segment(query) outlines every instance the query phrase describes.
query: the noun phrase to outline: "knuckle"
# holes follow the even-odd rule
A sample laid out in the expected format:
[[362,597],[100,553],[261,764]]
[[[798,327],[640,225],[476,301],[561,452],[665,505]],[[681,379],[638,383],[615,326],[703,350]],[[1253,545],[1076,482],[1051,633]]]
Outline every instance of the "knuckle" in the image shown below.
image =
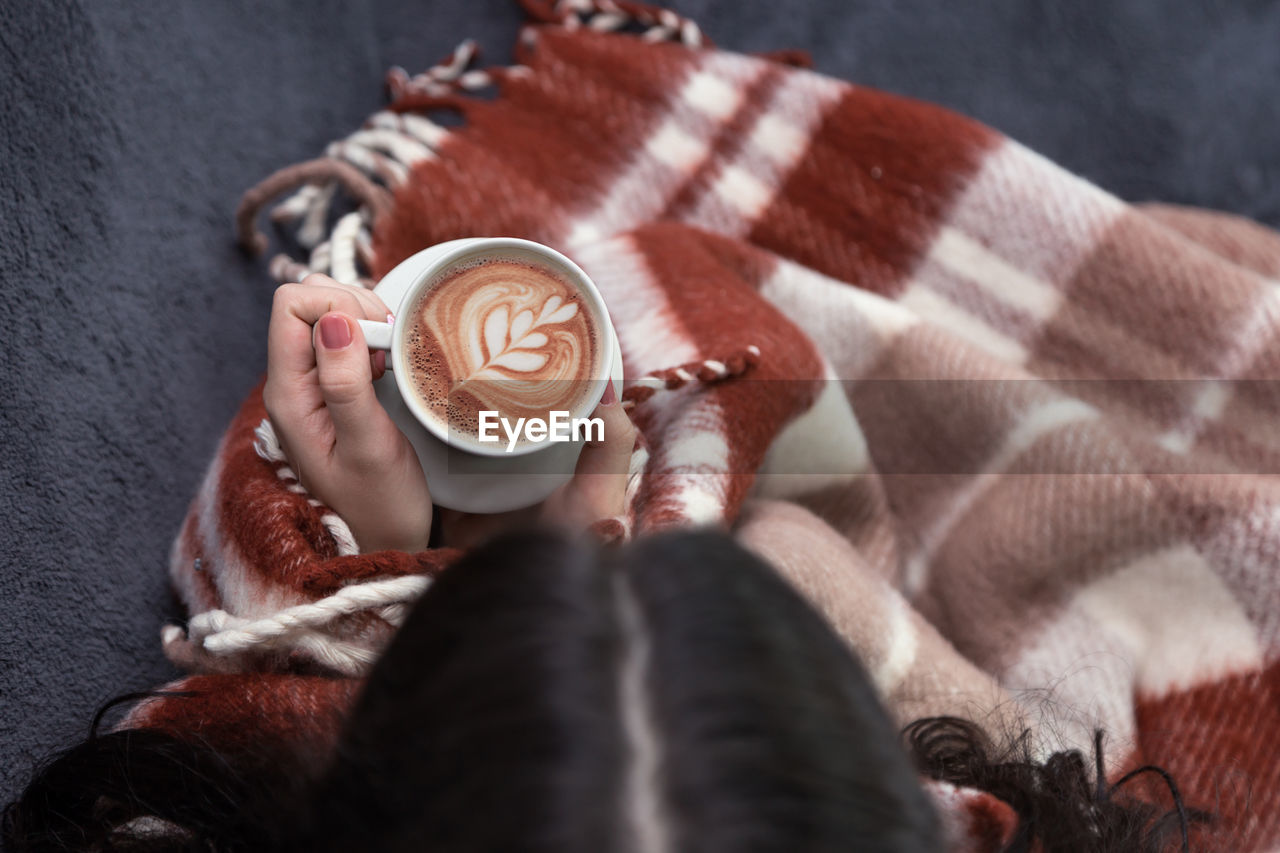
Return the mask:
[[312,272],[303,278],[300,283],[303,287],[330,286],[337,284],[334,280],[324,274],[316,272]]
[[273,296],[273,311],[290,303],[294,296],[299,285],[292,283],[286,283],[278,286],[275,290]]
[[390,310],[384,301],[375,292],[368,290],[364,290],[365,297],[373,306],[371,315],[368,319],[373,319],[381,321],[385,319]]
[[351,292],[339,290],[331,290],[328,294],[328,307],[330,312],[343,314],[351,320],[365,317],[364,308],[359,299]]
[[351,306],[355,315],[366,319],[383,320],[388,312],[384,303],[380,297],[371,290],[360,285],[336,282],[341,291],[343,303]]
[[360,371],[349,365],[343,364],[330,364],[322,368],[319,373],[319,383],[326,400],[340,404],[352,403],[359,399],[369,382]]

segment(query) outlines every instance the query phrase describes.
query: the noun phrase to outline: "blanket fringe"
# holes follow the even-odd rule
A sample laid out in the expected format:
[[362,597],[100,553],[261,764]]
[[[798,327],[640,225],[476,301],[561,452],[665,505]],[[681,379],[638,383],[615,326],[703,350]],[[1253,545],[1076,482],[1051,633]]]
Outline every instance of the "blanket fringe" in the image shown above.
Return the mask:
[[[638,379],[622,392],[623,409],[629,412],[639,405],[649,400],[660,391],[680,389],[693,382],[709,385],[741,375],[759,363],[761,355],[759,347],[750,345],[724,359],[704,359],[653,372]],[[624,514],[615,519],[609,519],[596,525],[595,532],[604,542],[621,542],[630,538],[634,530],[639,496],[650,456],[642,433],[631,456],[624,498]]]
[[[517,45],[517,65],[475,68],[480,52],[474,40],[464,41],[440,63],[413,77],[402,68],[392,67],[385,78],[391,102],[352,134],[329,145],[321,158],[279,170],[245,193],[236,212],[237,238],[246,251],[261,255],[270,243],[256,224],[264,208],[279,196],[291,193],[271,209],[270,219],[282,228],[297,224],[295,240],[309,255],[304,259],[281,253],[272,258],[267,268],[276,282],[298,281],[310,272],[326,273],[340,282],[372,288],[373,259],[371,228],[378,215],[390,207],[393,191],[404,183],[417,163],[436,158],[450,131],[426,117],[431,110],[451,110],[465,115],[476,93],[532,72],[522,62],[536,46],[537,28],[526,26]],[[531,22],[573,30],[583,26],[603,33],[637,27],[643,40],[676,42],[694,48],[711,45],[696,23],[667,9],[629,0],[519,0]],[[357,203],[357,209],[330,224],[339,188]]]
[[399,628],[412,605],[430,585],[432,579],[421,575],[408,575],[353,584],[324,599],[287,608],[269,616],[253,619],[237,617],[221,610],[210,610],[192,617],[186,631],[173,624],[162,629],[162,643],[167,657],[176,664],[191,669],[207,669],[217,671],[242,670],[264,655],[297,652],[342,676],[355,677],[365,674],[381,651],[374,645],[335,636],[335,628],[341,618],[372,612],[394,629]]
[[677,41],[693,48],[712,46],[696,23],[666,8],[630,0],[520,0],[520,4],[533,19],[574,29],[583,26],[602,32],[617,31],[629,26],[642,28],[641,37],[648,41]]
[[711,359],[696,361],[654,372],[638,379],[622,393],[622,401],[625,409],[630,410],[652,398],[658,391],[679,389],[694,381],[711,384],[741,375],[759,362],[761,353],[757,346],[751,345],[723,360]]
[[[300,482],[295,471],[289,465],[282,446],[269,419],[264,418],[255,429],[254,449],[259,457],[274,465],[276,475],[290,492],[306,497],[308,504],[317,509],[324,507],[323,503],[310,495]],[[336,512],[326,511],[321,516],[321,521],[332,538],[340,556],[350,556],[360,553],[360,549],[347,523]]]
[[[483,69],[473,68],[481,53],[475,41],[468,39],[459,45],[444,61],[417,75],[411,76],[401,67],[393,67],[386,73],[386,83],[391,99],[390,109],[402,113],[406,108],[427,109],[437,106],[441,108],[459,108],[456,98],[460,92],[478,92],[498,84],[507,78],[532,73],[528,67],[520,65],[498,66]],[[431,99],[439,99],[438,104],[431,104]]]
[[375,215],[390,207],[391,201],[389,191],[373,183],[365,174],[353,165],[331,157],[326,157],[287,167],[278,171],[244,194],[236,212],[237,231],[241,245],[257,255],[267,248],[267,239],[256,227],[256,219],[263,207],[272,199],[285,192],[305,185],[322,184],[322,191],[308,191],[311,205],[332,199],[332,191],[324,192],[323,186],[329,184],[340,185],[360,203],[362,208]]

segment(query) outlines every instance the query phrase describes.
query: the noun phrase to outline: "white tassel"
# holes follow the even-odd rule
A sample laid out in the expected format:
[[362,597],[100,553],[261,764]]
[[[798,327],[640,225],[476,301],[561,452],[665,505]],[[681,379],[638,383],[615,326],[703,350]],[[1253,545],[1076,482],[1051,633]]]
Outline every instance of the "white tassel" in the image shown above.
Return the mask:
[[191,618],[185,637],[179,627],[170,625],[162,628],[162,641],[170,657],[179,658],[188,650],[209,655],[227,662],[246,661],[253,655],[297,651],[344,675],[362,675],[377,657],[378,649],[332,636],[332,627],[339,619],[363,612],[377,613],[395,628],[402,623],[410,607],[430,585],[431,579],[420,574],[352,584],[319,601],[287,608],[269,616],[250,620],[233,616],[222,610],[206,611]]
[[310,250],[323,240],[328,216],[336,190],[336,183],[329,183],[320,188],[310,197],[301,227],[297,231],[296,237],[300,245]]
[[310,259],[308,266],[311,272],[317,272],[327,274],[330,269],[331,245],[329,241],[325,241],[316,246],[311,252]]
[[335,513],[330,512],[323,515],[321,521],[334,540],[340,556],[349,556],[359,554],[360,550],[356,541],[347,523]]
[[306,184],[282,202],[278,203],[272,210],[271,217],[275,222],[290,222],[302,217],[309,209],[322,188],[317,184]]
[[400,164],[411,166],[425,159],[434,158],[434,154],[427,146],[403,133],[393,129],[376,127],[359,131],[347,138],[348,144],[358,145],[384,153]]
[[352,212],[341,217],[334,227],[329,245],[331,246],[331,276],[340,283],[354,285],[358,283],[359,273],[356,265],[357,257],[357,241],[362,223],[362,215],[358,212]]
[[285,461],[285,455],[275,432],[273,425],[269,419],[264,418],[254,430],[255,437],[254,448],[257,454],[266,461],[276,463]]

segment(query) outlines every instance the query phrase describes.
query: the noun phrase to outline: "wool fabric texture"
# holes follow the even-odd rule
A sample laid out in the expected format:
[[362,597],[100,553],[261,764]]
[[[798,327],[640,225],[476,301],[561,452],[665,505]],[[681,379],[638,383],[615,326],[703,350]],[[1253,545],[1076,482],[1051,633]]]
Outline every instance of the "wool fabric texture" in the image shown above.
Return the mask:
[[[268,201],[299,247],[270,261],[282,282],[316,271],[368,287],[417,250],[457,237],[518,236],[549,244],[574,258],[600,287],[619,334],[632,416],[642,435],[626,513],[609,529],[622,537],[695,524],[729,527],[802,590],[863,659],[897,721],[943,712],[970,718],[997,735],[1027,725],[1040,751],[1091,747],[1094,729],[1107,732],[1109,779],[1150,763],[1171,772],[1187,805],[1218,816],[1190,833],[1199,849],[1272,850],[1280,843],[1280,452],[1272,420],[1280,410],[1280,237],[1254,224],[1210,212],[1128,205],[981,124],[931,105],[845,83],[799,67],[796,55],[750,57],[712,48],[693,23],[654,7],[618,2],[555,4],[530,0],[513,67],[476,68],[470,43],[429,72],[389,74],[390,104],[315,161],[286,169],[247,194],[238,219],[245,244],[265,248],[254,221]],[[364,582],[434,576],[456,552],[362,553],[341,518],[306,494],[273,437],[257,387],[227,431],[172,551],[171,578],[200,630],[167,629],[166,648],[197,674],[174,685],[198,697],[148,700],[125,722],[237,739],[332,733],[360,675],[390,636],[423,583],[380,587],[364,600],[334,596]],[[1012,813],[991,797],[934,785],[955,850],[996,850],[1012,829]],[[1167,793],[1153,784],[1144,794],[1167,805]]]

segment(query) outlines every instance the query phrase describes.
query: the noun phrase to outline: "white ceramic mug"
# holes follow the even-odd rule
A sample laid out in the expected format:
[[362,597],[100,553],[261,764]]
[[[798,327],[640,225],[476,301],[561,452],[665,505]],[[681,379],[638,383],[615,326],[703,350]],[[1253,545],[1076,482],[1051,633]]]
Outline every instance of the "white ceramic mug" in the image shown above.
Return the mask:
[[446,421],[428,412],[414,391],[407,366],[403,364],[403,338],[411,324],[407,314],[424,292],[441,281],[441,274],[458,265],[484,258],[514,258],[552,269],[577,289],[596,326],[601,354],[596,375],[589,378],[597,384],[569,417],[587,417],[595,408],[610,380],[620,396],[623,369],[615,331],[601,295],[586,273],[564,255],[544,245],[518,238],[466,238],[439,244],[409,257],[385,276],[373,289],[397,318],[392,324],[361,320],[360,324],[370,349],[388,350],[388,373],[374,384],[381,404],[415,448],[435,504],[466,512],[495,513],[537,504],[570,479],[582,448],[582,441],[526,443],[508,451],[505,440],[490,445],[451,439]]

